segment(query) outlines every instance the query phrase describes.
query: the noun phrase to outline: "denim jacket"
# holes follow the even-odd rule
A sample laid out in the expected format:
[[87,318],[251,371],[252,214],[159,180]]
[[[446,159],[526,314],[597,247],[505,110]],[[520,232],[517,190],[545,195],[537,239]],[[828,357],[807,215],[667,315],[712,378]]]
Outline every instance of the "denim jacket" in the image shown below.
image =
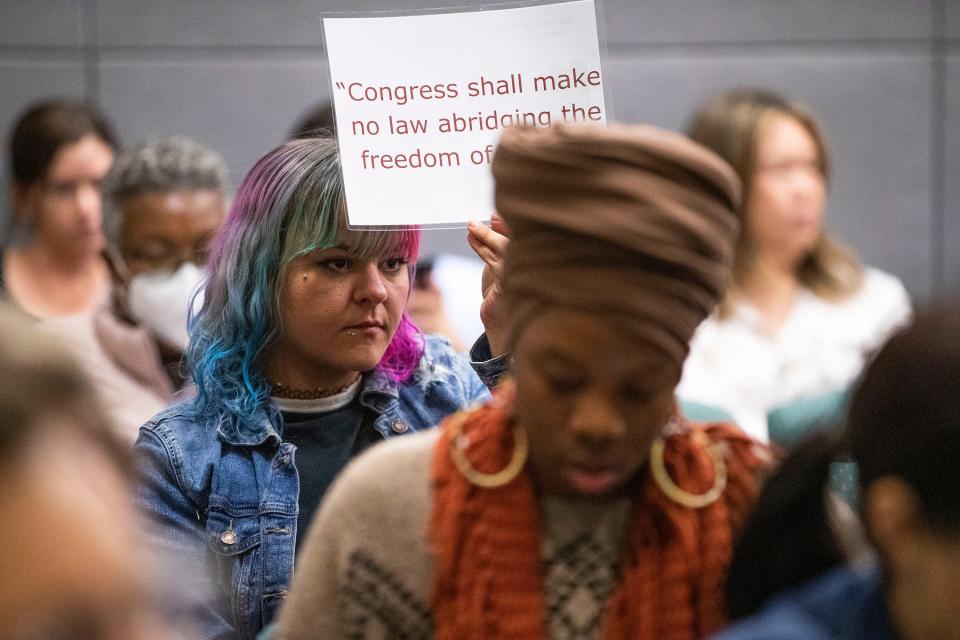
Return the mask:
[[[284,441],[282,418],[274,407],[264,407],[257,417],[258,430],[239,432],[229,420],[199,417],[189,401],[167,408],[142,427],[135,448],[140,474],[136,498],[146,514],[146,538],[176,569],[177,587],[199,599],[195,620],[200,638],[252,638],[272,620],[292,581],[297,525],[299,479],[295,461],[296,446]],[[375,373],[365,376],[358,401],[377,416],[373,426],[385,438],[432,427],[453,412],[489,398],[489,393],[479,377],[491,384],[506,371],[506,357],[491,359],[484,337],[470,351],[475,363],[456,355],[445,339],[428,335],[424,357],[410,381],[401,385]]]

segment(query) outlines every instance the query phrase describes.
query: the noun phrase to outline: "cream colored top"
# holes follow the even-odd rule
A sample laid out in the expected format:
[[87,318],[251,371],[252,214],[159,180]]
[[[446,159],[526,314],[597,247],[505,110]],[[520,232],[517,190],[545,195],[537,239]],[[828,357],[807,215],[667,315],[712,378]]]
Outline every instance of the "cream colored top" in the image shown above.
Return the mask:
[[707,319],[696,331],[677,392],[681,398],[726,410],[748,434],[762,441],[768,441],[767,415],[772,409],[796,400],[846,388],[855,380],[870,357],[894,331],[906,324],[911,314],[908,295],[900,281],[890,274],[867,268],[861,288],[850,297],[839,302],[826,301],[805,289],[799,290],[783,326],[773,335],[767,330],[758,311],[748,304],[738,305],[731,317],[721,320],[715,316]]
[[75,358],[92,383],[115,432],[121,441],[133,445],[141,425],[177,399],[172,384],[163,369],[156,346],[148,332],[144,328],[127,325],[112,315],[107,307],[101,307],[91,314],[77,314],[48,318],[38,321],[38,328],[57,337]]

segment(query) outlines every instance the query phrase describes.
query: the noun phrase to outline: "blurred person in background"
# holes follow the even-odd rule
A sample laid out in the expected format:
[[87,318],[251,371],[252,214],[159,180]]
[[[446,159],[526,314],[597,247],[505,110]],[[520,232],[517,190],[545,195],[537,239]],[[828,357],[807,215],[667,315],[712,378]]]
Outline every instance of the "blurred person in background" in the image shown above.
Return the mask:
[[187,344],[187,318],[193,298],[201,288],[209,245],[225,214],[228,184],[226,165],[219,154],[189,138],[177,136],[153,139],[121,153],[103,181],[105,234],[113,279],[111,297],[90,314],[65,316],[44,320],[44,328],[62,337],[88,374],[119,437],[132,444],[141,425],[172,402],[186,381],[181,359]]
[[228,170],[220,154],[192,139],[180,135],[149,141],[122,154],[106,180],[106,231],[119,252],[125,295],[120,299],[121,313],[153,334],[167,353],[173,351],[177,361],[188,345],[187,320],[192,303],[198,307],[202,300],[203,273],[212,240],[225,215],[228,198]]
[[[246,175],[211,249],[202,304],[191,325],[188,363],[198,395],[159,414],[142,426],[135,448],[141,472],[138,499],[150,522],[143,531],[152,550],[183,563],[182,586],[211,596],[195,614],[203,638],[254,638],[271,620],[288,591],[305,528],[334,477],[350,458],[383,439],[431,428],[445,416],[489,396],[487,388],[464,357],[458,356],[444,338],[423,335],[405,313],[421,234],[414,227],[374,231],[348,230],[336,143],[329,138],[303,137],[288,141],[264,155]],[[488,335],[475,350],[473,363],[492,387],[506,365],[496,304],[491,297],[484,312]],[[496,264],[496,231],[475,227],[470,232],[484,246],[486,259]]]
[[294,124],[289,133],[289,138],[312,137],[319,135],[334,136],[335,130],[332,104],[328,99],[323,99],[305,111]]
[[806,403],[794,423],[784,422],[784,430],[805,430],[815,423],[828,424],[841,413],[847,390],[869,358],[893,331],[907,322],[911,311],[907,294],[897,277],[860,264],[853,252],[839,243],[825,228],[824,213],[830,170],[829,154],[821,128],[808,110],[775,94],[758,90],[735,90],[718,95],[699,108],[688,131],[691,138],[718,153],[734,167],[746,188],[740,213],[742,229],[734,263],[732,284],[714,315],[702,324],[694,339],[678,390],[681,399],[715,407],[727,413],[754,438],[779,440],[777,417],[786,415],[792,404]]
[[124,446],[106,428],[92,387],[65,350],[7,305],[0,305],[0,426],[0,568],[0,637],[9,640],[168,640],[174,637],[174,623],[160,620],[157,595],[164,591],[136,533],[136,513],[128,491],[133,469]]
[[[441,253],[418,260],[415,282],[408,308],[413,320],[426,333],[438,333],[447,337],[457,351],[466,351],[483,331],[483,325],[480,319],[480,309],[483,299],[482,278],[484,263],[477,259],[450,253]],[[495,215],[491,225],[497,229],[500,222]]]
[[[769,599],[759,612],[718,635],[716,640],[951,640],[960,638],[960,485],[957,481],[956,462],[960,454],[960,306],[956,300],[921,311],[913,325],[890,339],[867,369],[852,398],[845,437],[834,447],[799,447],[772,479],[782,486],[804,487],[815,499],[800,502],[756,512],[752,518],[768,533],[791,528],[819,528],[804,535],[810,541],[821,540],[821,549],[780,546],[776,537],[753,537],[755,544],[742,547],[734,558],[731,578],[740,564],[748,575],[758,576],[757,567],[785,567],[783,554],[805,564],[799,553],[826,558],[845,546],[831,526],[825,480],[829,466],[838,455],[850,456],[859,468],[860,513],[868,538],[876,552],[876,561],[867,565],[847,562],[841,554],[835,569],[804,583],[790,581],[798,574],[755,580],[748,604],[762,603],[761,594]],[[800,465],[790,463],[799,457],[806,461]],[[746,595],[747,582],[738,591]]]
[[91,105],[74,100],[52,100],[31,106],[18,120],[9,139],[12,209],[10,237],[4,246],[0,266],[0,294],[28,314],[38,319],[75,314],[88,314],[110,297],[110,272],[104,255],[105,237],[102,225],[102,203],[101,184],[112,163],[117,144],[112,128],[105,118]]

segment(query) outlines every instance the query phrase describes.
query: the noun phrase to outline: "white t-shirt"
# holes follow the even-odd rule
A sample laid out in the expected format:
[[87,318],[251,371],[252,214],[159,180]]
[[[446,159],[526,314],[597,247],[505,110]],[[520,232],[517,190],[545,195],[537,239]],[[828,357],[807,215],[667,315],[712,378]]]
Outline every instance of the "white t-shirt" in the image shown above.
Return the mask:
[[782,327],[772,336],[766,328],[758,311],[749,304],[740,304],[728,318],[721,320],[715,315],[707,319],[696,331],[677,392],[681,398],[723,409],[732,415],[736,423],[750,435],[763,441],[768,440],[767,414],[776,407],[800,399],[846,388],[855,380],[869,358],[893,332],[910,320],[910,304],[906,290],[895,276],[867,267],[861,288],[848,298],[838,302],[825,301],[806,289],[799,290]]

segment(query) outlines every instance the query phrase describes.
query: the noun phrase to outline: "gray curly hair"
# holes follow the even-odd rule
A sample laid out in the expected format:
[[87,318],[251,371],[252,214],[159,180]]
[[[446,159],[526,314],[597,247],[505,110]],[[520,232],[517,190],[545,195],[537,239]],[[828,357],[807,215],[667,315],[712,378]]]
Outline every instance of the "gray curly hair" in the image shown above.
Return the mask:
[[170,136],[150,140],[126,151],[118,156],[104,182],[104,226],[109,237],[116,242],[120,224],[120,207],[126,199],[148,192],[167,192],[183,190],[215,190],[221,192],[226,199],[229,184],[227,166],[220,154],[192,139],[184,136]]

